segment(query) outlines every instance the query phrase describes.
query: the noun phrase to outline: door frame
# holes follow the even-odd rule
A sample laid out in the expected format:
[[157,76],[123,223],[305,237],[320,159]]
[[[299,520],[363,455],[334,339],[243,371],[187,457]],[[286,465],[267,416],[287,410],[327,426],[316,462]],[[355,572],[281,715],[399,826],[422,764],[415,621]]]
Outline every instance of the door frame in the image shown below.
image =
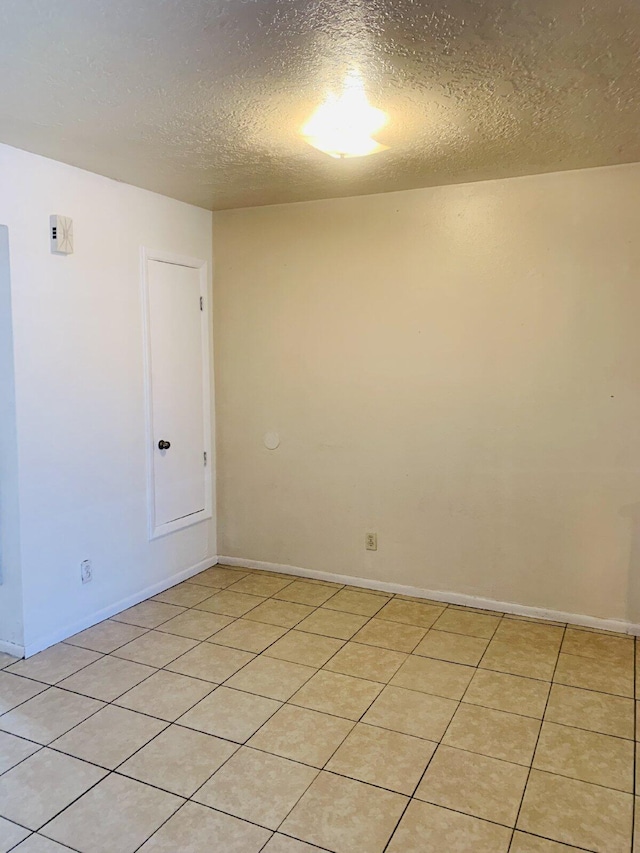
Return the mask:
[[[208,265],[206,260],[141,247],[141,280],[145,417],[145,429],[147,468],[147,500],[148,538],[152,540],[209,519],[213,518],[213,477],[212,472],[215,462],[212,452],[212,398],[210,328],[208,307],[210,303]],[[157,525],[155,517],[155,474],[154,470],[155,450],[153,410],[153,385],[151,367],[150,305],[149,296],[149,261],[166,263],[199,270],[200,296],[202,300],[201,323],[204,429],[204,451],[207,455],[207,464],[205,468],[205,508],[184,517]]]

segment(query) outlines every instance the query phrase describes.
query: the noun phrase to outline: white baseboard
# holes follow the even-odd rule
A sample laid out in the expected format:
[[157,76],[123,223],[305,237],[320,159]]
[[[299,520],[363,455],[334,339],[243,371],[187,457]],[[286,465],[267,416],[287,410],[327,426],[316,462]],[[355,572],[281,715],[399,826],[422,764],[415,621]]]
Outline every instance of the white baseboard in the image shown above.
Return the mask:
[[218,563],[231,566],[238,566],[292,575],[420,598],[425,598],[446,603],[551,621],[562,622],[595,629],[640,635],[640,624],[621,620],[596,617],[559,611],[484,598],[454,592],[430,590],[398,584],[313,570],[292,566],[225,556],[218,556]]
[[90,627],[171,587],[218,563],[218,557],[211,557],[158,582],[85,617],[28,643],[20,651],[19,657],[29,657],[46,648],[68,638],[85,629]]
[[24,646],[19,644],[4,640],[0,640],[0,653],[5,653],[15,657],[20,658],[24,657]]

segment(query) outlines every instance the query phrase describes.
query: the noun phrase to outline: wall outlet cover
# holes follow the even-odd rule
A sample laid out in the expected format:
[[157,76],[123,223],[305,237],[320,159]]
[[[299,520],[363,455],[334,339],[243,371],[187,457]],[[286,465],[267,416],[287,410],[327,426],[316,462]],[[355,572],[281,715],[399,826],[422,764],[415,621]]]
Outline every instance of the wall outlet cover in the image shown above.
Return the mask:
[[90,560],[85,560],[81,562],[81,580],[83,584],[92,581],[92,565]]
[[371,550],[373,551],[377,550],[377,533],[368,533],[366,535],[365,546],[367,550]]

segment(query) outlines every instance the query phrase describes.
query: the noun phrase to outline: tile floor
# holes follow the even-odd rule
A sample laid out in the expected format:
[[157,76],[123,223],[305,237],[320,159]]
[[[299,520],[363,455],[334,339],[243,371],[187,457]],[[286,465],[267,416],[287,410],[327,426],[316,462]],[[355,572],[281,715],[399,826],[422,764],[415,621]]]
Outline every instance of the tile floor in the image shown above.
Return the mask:
[[314,853],[570,853],[640,853],[640,840],[633,841],[636,772],[635,641],[631,638],[239,568],[215,567],[23,662],[0,655],[0,853],[63,853],[179,853]]

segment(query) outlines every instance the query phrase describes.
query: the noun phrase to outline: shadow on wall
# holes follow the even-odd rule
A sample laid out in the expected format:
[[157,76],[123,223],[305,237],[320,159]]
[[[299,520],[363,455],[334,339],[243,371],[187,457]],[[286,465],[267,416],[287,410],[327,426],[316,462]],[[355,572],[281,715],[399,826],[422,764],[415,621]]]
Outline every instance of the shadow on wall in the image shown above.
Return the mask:
[[624,518],[629,519],[631,528],[631,537],[627,587],[627,621],[636,624],[640,623],[640,502],[622,507],[619,514]]

